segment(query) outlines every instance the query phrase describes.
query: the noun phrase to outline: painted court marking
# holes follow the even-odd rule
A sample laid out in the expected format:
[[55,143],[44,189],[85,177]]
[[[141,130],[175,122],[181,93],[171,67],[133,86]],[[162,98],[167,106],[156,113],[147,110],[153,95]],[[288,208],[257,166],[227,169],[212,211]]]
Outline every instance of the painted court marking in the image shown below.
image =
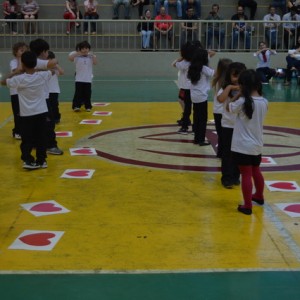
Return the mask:
[[56,137],[72,137],[73,135],[72,131],[58,131],[54,133],[56,134]]
[[96,170],[90,169],[68,169],[64,171],[64,173],[59,177],[63,178],[76,179],[91,179],[95,171]]
[[84,147],[80,147],[82,148],[71,148],[69,149],[71,156],[92,156],[97,155],[96,149],[94,148]]
[[265,181],[265,183],[270,191],[274,191],[291,192],[300,192],[300,188],[297,183],[296,181]]
[[97,125],[101,124],[102,120],[86,119],[82,120],[79,124],[93,125]]
[[22,207],[27,211],[36,217],[45,216],[56,214],[61,214],[71,212],[63,206],[54,200],[49,200],[45,201],[42,201],[29,203],[21,204],[21,208]]
[[296,217],[300,217],[300,203],[279,203],[275,204],[280,210],[288,215],[293,218]]
[[96,111],[91,115],[96,116],[111,116],[112,114],[112,112],[104,111]]

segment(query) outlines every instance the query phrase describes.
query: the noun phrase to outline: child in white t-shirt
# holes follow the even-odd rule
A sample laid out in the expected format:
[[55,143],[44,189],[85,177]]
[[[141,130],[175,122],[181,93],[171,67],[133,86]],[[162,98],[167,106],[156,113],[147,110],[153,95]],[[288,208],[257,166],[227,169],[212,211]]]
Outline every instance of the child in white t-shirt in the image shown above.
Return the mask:
[[95,55],[90,52],[91,48],[90,44],[86,41],[83,41],[76,46],[76,51],[71,52],[69,55],[69,60],[75,63],[76,68],[75,83],[75,93],[73,98],[72,109],[76,112],[80,111],[82,104],[84,104],[86,111],[91,111],[92,107],[91,100],[91,95],[92,93],[91,86],[93,75],[93,65],[97,65],[97,60]]
[[[238,211],[247,215],[252,214],[252,201],[262,205],[264,204],[264,197],[263,193],[264,187],[264,179],[259,167],[261,162],[263,143],[263,123],[268,107],[268,101],[262,97],[262,86],[259,74],[253,70],[246,70],[240,74],[238,82],[240,87],[240,91],[241,97],[235,101],[228,103],[228,111],[236,115],[236,121],[234,127],[231,148],[233,154],[233,158],[240,170],[242,182],[241,186],[244,200],[244,204],[238,206]],[[255,186],[255,193],[252,194],[253,187],[252,178]]]
[[[20,114],[19,101],[17,91],[16,89],[10,89],[11,102],[14,119],[14,127],[12,131],[12,134],[14,138],[20,140],[21,138],[20,118]],[[12,73],[19,72],[21,68],[21,56],[24,52],[28,50],[28,46],[23,42],[19,42],[15,44],[14,43],[12,50],[14,57],[10,62],[10,70]]]
[[[20,148],[21,148],[21,159],[24,161],[23,168],[30,169],[47,168],[46,157],[46,119],[48,110],[44,92],[44,86],[50,79],[52,75],[52,71],[36,71],[37,58],[35,53],[28,51],[22,54],[21,58],[22,66],[25,72],[2,81],[1,83],[17,90],[19,98],[20,108],[21,130],[21,134],[22,140]],[[36,159],[32,156],[31,152],[34,147],[36,148]]]

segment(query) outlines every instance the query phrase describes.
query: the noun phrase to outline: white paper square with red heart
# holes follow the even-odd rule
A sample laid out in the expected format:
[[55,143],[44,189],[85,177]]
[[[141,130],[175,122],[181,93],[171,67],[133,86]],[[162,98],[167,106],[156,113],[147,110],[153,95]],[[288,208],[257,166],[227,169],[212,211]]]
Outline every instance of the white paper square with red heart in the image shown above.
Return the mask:
[[83,120],[78,124],[93,125],[97,125],[101,124],[102,120],[89,119],[85,119]]
[[112,114],[112,112],[104,111],[96,111],[91,115],[96,116],[111,116]]
[[25,230],[20,234],[14,242],[10,245],[8,249],[28,250],[41,251],[51,251],[63,235],[65,233],[62,231],[53,231],[43,230],[45,231],[37,230]]
[[96,149],[95,148],[83,147],[81,148],[71,148],[69,149],[71,156],[92,156],[97,155]]
[[100,102],[96,103],[92,103],[92,106],[100,107],[104,107],[110,105],[110,103]]
[[58,132],[54,132],[56,133],[56,137],[71,137],[73,136],[72,131],[56,131]]
[[296,181],[265,181],[265,183],[270,191],[274,191],[291,192],[300,192],[300,188],[297,183]]
[[279,203],[275,205],[281,210],[281,211],[285,213],[291,217],[300,217],[300,203]]
[[263,156],[261,161],[261,165],[266,165],[264,166],[269,165],[275,165],[277,164],[273,158],[271,157],[269,157]]
[[35,202],[29,203],[21,204],[21,207],[30,213],[37,217],[56,214],[61,214],[70,212],[71,211],[67,209],[54,200],[48,200],[46,201]]
[[61,178],[78,179],[88,179],[92,178],[93,174],[94,174],[95,170],[91,169],[68,169],[64,171],[64,172],[61,176]]

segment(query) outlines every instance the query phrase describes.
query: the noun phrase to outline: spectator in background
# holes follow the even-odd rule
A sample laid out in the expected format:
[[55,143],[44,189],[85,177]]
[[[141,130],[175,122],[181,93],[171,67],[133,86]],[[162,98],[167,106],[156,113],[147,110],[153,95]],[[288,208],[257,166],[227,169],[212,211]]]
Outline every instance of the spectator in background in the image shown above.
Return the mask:
[[272,1],[271,6],[275,7],[276,8],[280,8],[281,10],[282,15],[284,15],[287,11],[287,1],[285,0],[273,0],[273,3]]
[[164,0],[154,0],[154,16],[156,16],[160,14],[160,9],[164,2]]
[[130,19],[130,1],[128,0],[113,0],[113,19],[119,19],[119,9],[120,5],[123,5],[125,10],[125,14],[124,18],[126,19]]
[[201,15],[201,4],[200,0],[183,0],[183,17],[185,18],[187,17],[187,13],[186,13],[189,7],[193,7],[194,9],[195,15],[197,19],[200,19]]
[[[218,46],[219,48],[223,48],[224,46],[225,30],[223,26],[223,23],[215,22],[209,22],[211,23],[207,23],[207,49],[215,49],[213,39],[216,38],[218,42]],[[211,11],[206,19],[206,20],[213,21],[219,21],[224,19],[219,15],[219,5],[217,4],[213,4],[212,7]]]
[[287,6],[289,9],[289,10],[293,7],[295,7],[297,11],[297,14],[300,14],[300,1],[298,0],[288,0],[287,2]]
[[271,4],[269,7],[269,14],[265,15],[263,19],[265,21],[264,25],[265,33],[265,37],[268,44],[272,49],[276,49],[278,45],[278,29],[279,23],[277,22],[281,21],[281,17],[277,14],[275,13],[276,11],[275,7]]
[[24,32],[27,33],[35,33],[35,22],[28,22],[38,18],[39,7],[38,3],[34,0],[25,0],[21,7],[21,12],[25,20],[24,25]]
[[[5,2],[4,0],[3,7],[4,19],[16,19],[18,18],[19,6],[16,0],[6,0]],[[17,34],[17,26],[16,22],[7,22],[7,23],[11,30],[13,35]]]
[[171,16],[166,14],[166,10],[165,7],[162,6],[160,9],[160,14],[155,17],[156,22],[154,23],[155,35],[155,47],[157,50],[158,42],[159,41],[161,36],[166,36],[169,41],[171,42],[173,34],[173,30],[172,32],[173,27],[173,23],[171,22],[163,22],[172,20]]
[[231,19],[231,20],[236,21],[232,24],[233,28],[232,35],[232,39],[231,43],[232,49],[236,49],[237,45],[241,46],[241,38],[244,38],[244,42],[245,46],[246,49],[250,49],[251,28],[247,25],[245,21],[249,19],[248,18],[244,13],[244,7],[239,5],[237,8],[237,14],[233,15]]
[[164,1],[164,5],[166,12],[167,16],[169,13],[169,7],[171,6],[176,7],[177,14],[177,18],[180,19],[182,19],[182,7],[181,0],[166,0]]
[[288,86],[291,84],[292,72],[294,70],[298,72],[299,75],[300,69],[300,37],[298,37],[296,44],[292,46],[288,52],[288,56],[286,58],[287,63],[286,76],[284,85],[287,86]]
[[[64,19],[77,20],[81,19],[80,18],[80,13],[77,2],[76,0],[67,0],[65,4],[65,9],[64,16],[63,14]],[[77,26],[75,27],[80,27],[79,23],[75,23],[74,21],[67,24],[67,29],[66,34],[70,34],[71,28],[75,25]]]
[[254,53],[254,57],[257,57],[258,61],[256,70],[261,80],[262,84],[268,84],[270,79],[276,74],[276,70],[272,68],[270,68],[270,61],[271,55],[276,55],[277,53],[276,51],[271,49],[267,48],[266,43],[262,41],[262,42],[259,43],[259,47],[258,51]]
[[150,0],[132,0],[131,3],[131,4],[133,7],[138,6],[138,10],[139,18],[141,19],[145,18],[143,16],[143,12],[144,6],[148,5],[150,4]]
[[[97,12],[97,8],[98,4],[96,0],[87,0],[85,1],[84,2],[84,11],[85,9],[84,18],[86,20],[95,20],[99,18],[99,16]],[[90,27],[92,34],[96,34],[96,22],[90,22]],[[87,34],[88,34],[88,22],[85,22],[84,25],[84,33]]]
[[145,12],[145,18],[144,16],[142,20],[145,20],[145,22],[140,22],[138,25],[137,29],[140,33],[142,37],[142,49],[147,50],[151,47],[151,38],[153,35],[154,27],[154,23],[152,22],[148,22],[152,20],[151,15],[151,13],[149,9],[148,8]]
[[243,6],[244,8],[247,7],[250,9],[250,20],[254,20],[255,18],[255,16],[257,8],[257,2],[253,0],[239,0],[238,4],[239,6]]
[[198,26],[197,22],[195,22],[197,19],[194,13],[194,11],[193,7],[189,7],[187,12],[187,16],[184,21],[184,22],[181,23],[181,45],[185,44],[185,43],[198,40]]
[[290,46],[294,44],[296,40],[297,40],[300,33],[299,31],[299,27],[298,23],[297,23],[286,22],[288,21],[300,21],[300,15],[297,14],[297,8],[295,7],[290,7],[290,12],[284,15],[282,19],[282,21],[287,21],[283,24],[284,34],[284,39],[285,49],[289,49]]

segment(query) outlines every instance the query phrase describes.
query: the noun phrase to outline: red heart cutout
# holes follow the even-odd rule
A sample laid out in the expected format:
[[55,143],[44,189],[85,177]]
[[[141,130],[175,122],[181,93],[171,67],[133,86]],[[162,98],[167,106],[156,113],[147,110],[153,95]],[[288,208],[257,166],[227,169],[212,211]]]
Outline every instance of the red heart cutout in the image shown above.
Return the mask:
[[89,175],[89,171],[85,170],[77,170],[79,171],[75,171],[67,172],[66,175],[76,177],[85,177]]
[[41,203],[36,205],[35,205],[30,209],[31,211],[42,212],[55,212],[60,211],[63,209],[60,207],[55,206],[55,204],[51,203]]
[[56,136],[60,137],[61,136],[67,136],[70,134],[67,132],[56,132]]
[[83,154],[92,154],[93,153],[91,149],[78,149],[73,151],[74,153]]
[[277,182],[270,185],[270,186],[275,188],[287,190],[295,190],[298,188],[294,186],[294,183],[288,182]]
[[52,243],[48,240],[56,236],[52,233],[48,233],[44,232],[46,233],[39,233],[31,234],[24,236],[20,238],[19,239],[24,243],[31,246],[46,246]]
[[300,204],[293,204],[291,205],[290,205],[284,208],[285,211],[296,213],[300,213]]
[[85,120],[84,123],[88,123],[92,124],[97,123],[97,120]]
[[261,161],[263,163],[270,163],[271,162],[269,158],[265,157],[263,157]]

